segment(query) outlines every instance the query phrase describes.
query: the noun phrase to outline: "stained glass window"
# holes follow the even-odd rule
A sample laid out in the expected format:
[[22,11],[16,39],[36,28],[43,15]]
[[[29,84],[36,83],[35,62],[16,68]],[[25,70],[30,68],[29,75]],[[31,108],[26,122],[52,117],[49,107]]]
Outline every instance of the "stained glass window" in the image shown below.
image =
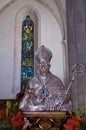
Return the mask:
[[28,82],[29,82],[29,81],[34,75],[34,23],[31,19],[30,16],[26,16],[26,19],[23,21],[22,26],[22,44],[21,59],[21,89],[24,90],[25,90],[26,87]]

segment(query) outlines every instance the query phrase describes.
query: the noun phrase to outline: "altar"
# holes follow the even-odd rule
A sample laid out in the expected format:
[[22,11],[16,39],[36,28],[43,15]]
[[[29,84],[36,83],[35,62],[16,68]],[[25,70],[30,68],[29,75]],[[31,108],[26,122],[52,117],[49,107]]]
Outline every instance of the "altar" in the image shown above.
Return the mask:
[[33,111],[35,112],[23,112],[24,116],[27,117],[27,118],[31,124],[30,128],[29,126],[27,130],[29,129],[32,130],[62,130],[61,127],[61,125],[63,121],[66,117],[66,112],[57,112],[53,111],[49,112],[37,112]]

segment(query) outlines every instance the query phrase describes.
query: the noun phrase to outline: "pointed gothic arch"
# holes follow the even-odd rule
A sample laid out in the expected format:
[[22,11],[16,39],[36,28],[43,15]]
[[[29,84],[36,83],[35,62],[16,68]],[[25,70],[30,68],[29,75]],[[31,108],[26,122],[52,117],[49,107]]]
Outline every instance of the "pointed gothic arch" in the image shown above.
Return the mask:
[[[30,16],[30,19],[33,21],[34,25],[34,52],[38,47],[38,17],[36,12],[34,8],[33,10],[33,7],[31,7],[28,5],[26,6],[19,10],[19,11],[16,16],[15,27],[15,44],[14,48],[15,46],[14,51],[14,80],[13,93],[17,93],[21,91],[21,64],[22,52],[21,54],[22,46],[22,22],[25,20],[26,16]],[[35,74],[36,72],[36,66],[34,66],[34,72]],[[34,61],[34,65],[35,65],[35,59]]]

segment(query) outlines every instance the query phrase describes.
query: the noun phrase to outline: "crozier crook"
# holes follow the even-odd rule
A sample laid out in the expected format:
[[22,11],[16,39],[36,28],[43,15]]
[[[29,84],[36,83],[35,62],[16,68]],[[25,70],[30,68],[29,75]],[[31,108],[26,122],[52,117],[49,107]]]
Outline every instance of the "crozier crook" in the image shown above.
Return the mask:
[[63,104],[70,90],[70,88],[71,88],[74,81],[78,73],[81,73],[86,71],[86,69],[84,65],[82,64],[75,64],[72,68],[73,75],[71,80],[65,93],[65,96],[64,101],[63,99],[59,106],[58,110],[60,111]]

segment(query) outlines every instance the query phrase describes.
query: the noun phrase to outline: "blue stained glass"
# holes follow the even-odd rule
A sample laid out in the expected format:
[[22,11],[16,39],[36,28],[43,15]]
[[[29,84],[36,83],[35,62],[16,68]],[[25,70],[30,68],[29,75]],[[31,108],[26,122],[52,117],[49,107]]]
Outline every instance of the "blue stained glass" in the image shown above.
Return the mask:
[[26,19],[23,21],[22,26],[22,43],[21,58],[21,89],[24,90],[25,90],[26,87],[28,82],[29,82],[29,81],[34,75],[34,23],[31,19],[30,16],[26,16]]

